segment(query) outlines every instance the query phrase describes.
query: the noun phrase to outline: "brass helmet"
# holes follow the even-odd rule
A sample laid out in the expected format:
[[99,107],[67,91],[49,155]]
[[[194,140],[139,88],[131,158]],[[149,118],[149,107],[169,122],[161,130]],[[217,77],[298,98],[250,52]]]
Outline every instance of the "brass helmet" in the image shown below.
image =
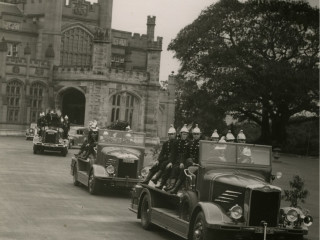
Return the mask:
[[174,128],[173,124],[171,124],[169,130],[168,129],[168,134],[175,134],[176,133],[176,129]]
[[187,127],[187,124],[183,124],[185,125],[181,128],[180,133],[189,133],[189,131]]
[[228,130],[228,132],[226,136],[226,141],[234,141],[235,139],[234,135],[231,133],[231,130]]
[[243,130],[240,130],[240,131],[237,136],[237,141],[246,141],[246,137],[244,133],[243,134]]
[[201,131],[198,126],[198,125],[197,123],[195,128],[193,128],[192,133],[199,133],[200,135]]
[[215,129],[211,137],[212,139],[218,141],[219,139],[219,134],[217,133],[217,129]]

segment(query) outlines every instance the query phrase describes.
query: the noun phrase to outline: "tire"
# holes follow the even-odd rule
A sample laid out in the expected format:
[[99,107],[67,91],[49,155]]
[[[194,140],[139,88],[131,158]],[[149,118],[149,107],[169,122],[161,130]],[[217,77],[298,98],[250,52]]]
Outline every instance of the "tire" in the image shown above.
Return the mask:
[[70,140],[69,145],[69,149],[71,149],[73,145],[73,144]]
[[78,175],[77,168],[77,164],[75,164],[73,168],[73,182],[74,186],[79,186]]
[[204,214],[201,210],[197,215],[193,224],[192,229],[189,240],[212,240],[214,239],[213,236],[207,227],[206,228],[206,223]]
[[66,148],[62,150],[61,151],[61,155],[65,157],[67,155],[68,151]]
[[93,195],[97,195],[100,191],[101,187],[99,182],[98,181],[94,176],[94,174],[93,170],[92,170],[89,175],[88,184],[88,189],[89,193]]
[[33,146],[33,153],[36,154],[37,154],[38,149],[36,148],[38,147]]
[[152,224],[151,221],[151,205],[150,201],[148,197],[148,195],[145,195],[142,201],[141,208],[141,223],[142,227],[146,230],[150,229]]

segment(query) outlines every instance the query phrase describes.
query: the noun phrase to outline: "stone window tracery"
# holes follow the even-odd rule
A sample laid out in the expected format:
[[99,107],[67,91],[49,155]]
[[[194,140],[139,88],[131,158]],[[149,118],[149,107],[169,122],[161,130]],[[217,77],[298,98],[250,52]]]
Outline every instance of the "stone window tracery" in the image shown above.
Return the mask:
[[111,117],[111,122],[116,122],[117,120],[126,121],[132,126],[133,124],[134,126],[134,120],[137,115],[139,104],[139,103],[138,99],[131,94],[130,94],[126,92],[122,92],[124,93],[119,93],[112,96],[111,101],[112,106]]
[[80,27],[75,27],[65,31],[62,35],[61,46],[61,66],[92,66],[92,56],[93,42],[93,38],[87,31]]
[[42,84],[39,83],[35,83],[31,85],[30,90],[30,118],[31,122],[36,122],[39,116],[42,111],[43,99],[45,88]]
[[19,81],[15,80],[10,82],[9,82],[6,88],[7,98],[7,121],[10,122],[15,123],[19,122],[20,106],[20,102],[22,95],[22,85]]

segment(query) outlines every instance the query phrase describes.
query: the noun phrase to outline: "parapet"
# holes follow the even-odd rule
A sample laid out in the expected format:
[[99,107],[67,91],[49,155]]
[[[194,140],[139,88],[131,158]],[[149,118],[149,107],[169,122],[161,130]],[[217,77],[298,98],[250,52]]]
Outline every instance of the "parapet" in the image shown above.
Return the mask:
[[156,23],[156,16],[148,16],[147,19],[147,25],[155,25]]

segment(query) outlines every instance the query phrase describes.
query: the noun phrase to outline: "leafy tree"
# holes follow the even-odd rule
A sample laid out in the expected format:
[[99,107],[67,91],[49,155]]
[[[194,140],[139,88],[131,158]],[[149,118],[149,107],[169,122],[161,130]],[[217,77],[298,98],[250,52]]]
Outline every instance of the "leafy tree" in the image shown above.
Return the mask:
[[129,124],[127,121],[118,121],[120,120],[117,121],[110,124],[112,125],[107,126],[108,129],[115,130],[119,130],[123,131],[127,129],[125,128],[130,125]]
[[292,204],[289,206],[294,207],[299,207],[299,202],[304,203],[305,203],[305,199],[306,199],[309,193],[308,191],[304,189],[304,181],[300,176],[296,175],[295,174],[292,181],[289,181],[290,186],[291,190],[284,190],[284,195],[282,195],[282,198],[286,201],[290,202]]
[[[240,121],[245,120],[253,121],[261,126],[260,142],[269,144],[273,141],[280,143],[284,143],[286,139],[286,127],[291,116],[303,110],[318,112],[317,104],[319,96],[318,86],[319,28],[319,9],[310,7],[307,2],[285,1],[270,1],[263,3],[259,1],[248,1],[242,4],[236,0],[222,0],[210,6],[191,24],[182,29],[174,40],[169,44],[168,49],[175,52],[175,57],[181,61],[180,77],[186,79],[183,84],[182,91],[189,87],[193,88],[186,93],[185,99],[189,99],[206,98],[202,101],[210,102],[210,106],[214,106],[227,112]],[[191,109],[195,104],[189,104],[189,112],[196,114],[204,112],[202,106],[208,110],[208,105],[197,105],[200,109]]]

